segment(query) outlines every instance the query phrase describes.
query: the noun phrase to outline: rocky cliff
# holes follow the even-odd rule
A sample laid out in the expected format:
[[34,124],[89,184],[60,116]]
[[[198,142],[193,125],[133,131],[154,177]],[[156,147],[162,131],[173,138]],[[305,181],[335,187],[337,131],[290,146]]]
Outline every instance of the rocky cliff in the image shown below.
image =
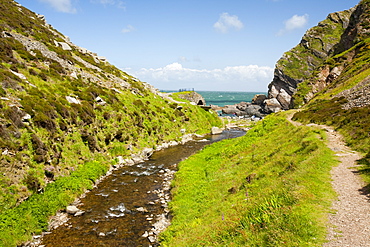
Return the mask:
[[[135,160],[142,154],[146,156],[149,150],[155,149],[170,141],[180,141],[183,135],[194,133],[210,133],[212,126],[220,126],[220,121],[215,113],[204,111],[199,107],[186,103],[174,102],[164,98],[151,86],[133,77],[111,65],[105,58],[76,45],[46,22],[44,17],[36,14],[11,0],[0,0],[0,171],[0,230],[3,234],[0,238],[0,246],[15,246],[32,234],[47,226],[47,217],[69,203],[108,170],[110,166]],[[59,191],[43,205],[22,206],[25,199],[32,202],[33,196],[51,189]],[[26,219],[27,214],[27,223],[19,223],[20,218]],[[43,207],[43,211],[36,211]]]
[[362,0],[351,12],[348,24],[341,36],[339,42],[333,47],[332,52],[327,59],[312,72],[308,78],[299,83],[296,91],[293,95],[293,106],[298,107],[304,105],[300,111],[294,115],[294,119],[298,120],[305,123],[315,123],[333,126],[338,131],[342,133],[347,144],[357,151],[368,154],[363,158],[357,162],[361,165],[359,172],[367,177],[367,182],[370,175],[370,118],[369,120],[370,109],[370,0]]
[[[341,74],[352,66],[354,61],[360,54],[360,49],[364,49],[363,45],[369,36],[369,1],[363,0],[356,7],[345,11],[329,14],[326,20],[322,21],[315,27],[308,30],[298,45],[284,54],[282,58],[277,62],[273,80],[269,86],[268,98],[265,102],[266,111],[271,112],[296,107],[300,107],[314,97],[317,93],[327,89],[329,85],[334,83],[342,78]],[[366,68],[358,68],[355,73]]]

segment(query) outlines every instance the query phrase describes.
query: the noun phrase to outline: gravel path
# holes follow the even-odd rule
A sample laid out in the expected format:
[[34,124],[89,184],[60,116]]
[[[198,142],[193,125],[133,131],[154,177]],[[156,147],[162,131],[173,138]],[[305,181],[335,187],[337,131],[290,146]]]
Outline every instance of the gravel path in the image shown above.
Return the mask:
[[346,246],[355,247],[370,246],[370,208],[369,191],[364,191],[365,184],[358,175],[355,161],[363,157],[358,153],[353,151],[345,145],[340,134],[336,132],[331,128],[327,126],[319,126],[327,131],[328,139],[328,147],[332,149],[338,157],[340,164],[332,169],[331,173],[333,181],[332,186],[338,194],[338,199],[333,202],[332,208],[334,213],[329,215],[329,219],[330,225],[328,229],[327,242],[324,247],[333,247]]
[[[332,181],[332,185],[334,189],[338,194],[338,198],[333,202],[332,207],[333,213],[329,215],[329,222],[327,240],[328,242],[323,245],[325,247],[363,247],[370,246],[370,191],[365,189],[366,184],[362,180],[358,174],[356,167],[356,161],[362,157],[359,153],[352,150],[344,144],[343,138],[338,132],[334,131],[332,127],[321,125],[311,124],[307,126],[316,126],[326,130],[328,141],[327,146],[334,151],[340,162],[338,166],[334,167],[331,171]],[[292,122],[296,126],[302,124],[292,121],[291,118],[294,114],[294,112],[288,116],[288,120]]]

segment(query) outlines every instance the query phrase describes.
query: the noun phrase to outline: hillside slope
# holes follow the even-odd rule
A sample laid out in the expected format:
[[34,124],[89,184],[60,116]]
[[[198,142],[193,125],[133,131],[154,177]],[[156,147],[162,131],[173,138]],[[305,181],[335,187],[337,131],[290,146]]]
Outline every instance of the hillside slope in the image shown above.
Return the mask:
[[[361,152],[368,153],[370,149],[370,125],[368,116],[370,101],[370,0],[361,0],[358,5],[350,10],[331,14],[317,26],[307,31],[299,45],[288,52],[279,60],[276,66],[275,77],[269,86],[269,103],[274,105],[276,110],[302,107],[302,111],[296,114],[295,119],[305,122],[314,122],[333,126],[342,133],[350,146]],[[368,158],[362,161],[369,164]],[[370,153],[366,156],[370,157]]]
[[[286,109],[300,107],[309,101],[319,92],[331,90],[333,96],[346,89],[350,88],[363,81],[369,73],[367,70],[369,67],[369,62],[368,47],[370,31],[369,8],[369,1],[362,0],[357,6],[349,10],[330,14],[327,19],[321,22],[315,27],[308,30],[298,45],[291,50],[285,53],[281,59],[277,62],[273,81],[269,84],[269,99],[273,99],[276,109]],[[355,76],[361,77],[352,82],[348,81]]]
[[[309,79],[299,84],[297,93],[293,96],[295,105],[306,104],[301,112],[296,114],[294,118],[304,122],[314,122],[333,126],[343,134],[347,143],[358,151],[367,154],[361,162],[369,167],[370,149],[370,121],[368,117],[370,112],[370,4],[370,0],[362,0],[355,9],[350,19],[349,25],[343,34],[340,42],[337,46],[336,53],[330,57],[312,73]],[[336,71],[335,76],[329,71]],[[363,172],[368,173],[367,167]]]
[[[170,140],[180,140],[184,134],[197,133],[209,133],[212,126],[222,125],[216,114],[205,111],[196,106],[186,103],[180,105],[160,97],[159,93],[151,86],[121,71],[96,54],[75,45],[66,37],[45,22],[45,18],[32,12],[11,0],[0,0],[0,7],[0,175],[0,231],[4,233],[4,229],[14,228],[10,235],[21,234],[8,242],[24,240],[37,229],[46,226],[47,216],[67,204],[108,170],[109,166],[134,158],[139,154],[145,155]],[[49,198],[52,205],[42,205],[49,210],[33,223],[32,212],[17,210],[22,201],[35,194],[43,193],[53,180],[64,189],[63,196]],[[29,225],[35,224],[35,228],[21,228],[16,231],[13,222],[27,212]],[[67,181],[71,175],[78,179],[72,183]]]
[[[336,135],[334,131],[330,136],[307,123],[316,123],[333,126],[324,128],[340,131],[348,145],[367,156],[359,161],[360,168],[356,167],[365,178],[368,184],[364,188],[362,182],[355,186],[349,183],[342,172],[335,181],[340,181],[336,186],[352,188],[346,196],[352,199],[362,194],[362,203],[368,204],[370,177],[370,26],[370,0],[362,0],[357,6],[349,10],[331,14],[317,26],[307,31],[300,44],[288,52],[277,62],[274,80],[269,86],[269,98],[264,101],[265,110],[271,112],[299,108],[293,119],[305,124],[298,126],[292,126],[285,120],[291,112],[280,112],[268,116],[239,140],[220,143],[208,147],[198,154],[179,164],[179,169],[174,182],[174,195],[171,207],[174,215],[171,226],[162,235],[162,245],[167,246],[324,246],[328,229],[327,218],[333,198],[330,171],[337,161],[338,156],[344,156],[344,150],[353,154],[352,161],[361,156],[353,153],[337,143],[328,149],[326,139]],[[345,201],[343,197],[339,197],[348,217],[345,221],[339,211],[339,223],[343,225],[334,229],[336,241],[327,246],[336,246],[350,242],[354,246],[359,246],[368,240],[366,229],[361,227],[360,221],[368,225],[366,216],[358,214],[362,209],[357,200]],[[359,235],[341,231],[352,227],[348,222],[356,224]],[[353,163],[342,168],[358,180],[356,171],[348,169]],[[343,241],[342,234],[347,242]]]

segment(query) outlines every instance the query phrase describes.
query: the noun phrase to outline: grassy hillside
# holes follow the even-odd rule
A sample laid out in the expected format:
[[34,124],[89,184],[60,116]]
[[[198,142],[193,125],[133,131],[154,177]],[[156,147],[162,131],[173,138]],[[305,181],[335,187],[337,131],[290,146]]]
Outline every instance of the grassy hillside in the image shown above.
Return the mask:
[[[366,157],[360,162],[364,164],[363,173],[367,174],[366,178],[370,183],[370,175],[368,171],[370,163],[370,138],[369,134],[370,130],[369,108],[370,104],[370,0],[362,0],[351,12],[345,11],[334,14],[351,14],[345,29],[336,27],[334,32],[325,29],[333,18],[333,14],[329,15],[329,18],[314,28],[307,32],[306,36],[314,31],[319,32],[327,38],[334,35],[341,39],[322,40],[323,48],[327,45],[331,47],[330,51],[321,62],[317,64],[310,70],[304,69],[302,73],[307,73],[306,77],[302,82],[298,84],[297,92],[293,95],[295,107],[301,107],[301,111],[295,115],[294,119],[306,123],[316,123],[330,125],[343,134],[347,143],[356,150],[366,154]],[[306,59],[306,54],[309,49],[304,49],[300,51],[295,48],[296,56],[305,63],[311,61]],[[294,73],[298,67],[305,68],[291,61],[285,67],[287,74]]]
[[[336,162],[332,152],[325,146],[325,135],[322,131],[303,127],[295,127],[285,120],[285,112],[269,116],[240,139],[225,141],[206,148],[198,154],[181,163],[173,185],[173,199],[171,206],[174,217],[171,226],[161,236],[162,246],[322,246],[326,236],[325,221],[334,195],[330,183],[330,169]],[[293,95],[295,107],[302,107],[300,111],[293,118],[304,123],[314,123],[330,125],[343,134],[348,145],[367,155],[359,163],[363,165],[359,170],[370,184],[370,109],[370,0],[361,0],[359,5],[349,11],[330,14],[327,19],[308,31],[299,45],[284,55],[277,65],[279,75],[274,78],[276,88],[290,89],[292,86],[299,85]]]
[[93,185],[94,181],[106,172],[110,166],[117,163],[117,157],[130,158],[131,154],[140,153],[143,148],[155,148],[164,142],[171,140],[180,140],[184,133],[209,133],[212,126],[220,126],[221,122],[215,113],[205,111],[188,103],[178,104],[161,98],[151,86],[136,79],[103,60],[95,54],[75,45],[45,22],[43,18],[10,0],[0,0],[0,175],[0,246],[13,246],[29,238],[31,234],[46,230],[48,217],[67,205],[77,196]]
[[[343,37],[343,42],[339,48],[340,53],[336,54],[327,60],[323,66],[336,67],[343,67],[343,72],[322,90],[316,93],[314,98],[303,107],[301,112],[295,114],[295,119],[306,123],[311,122],[330,125],[343,134],[347,143],[352,147],[358,151],[366,154],[366,156],[361,162],[364,166],[362,171],[370,184],[370,175],[369,171],[370,165],[370,121],[369,116],[370,96],[370,38],[369,34],[370,26],[370,1],[361,1],[358,8],[361,10],[357,21],[353,20],[351,30],[355,30],[356,36],[352,37],[354,44],[347,49],[344,47],[351,45],[346,36]],[[299,89],[302,89],[297,96],[302,95],[314,85],[317,78],[314,73],[311,79],[300,85]]]
[[330,207],[330,202],[334,195],[330,183],[330,169],[336,162],[331,152],[324,143],[324,133],[320,130],[303,127],[296,127],[285,120],[285,116],[281,114],[267,117],[244,136],[235,140],[227,140],[207,147],[199,153],[180,163],[173,185],[173,200],[170,205],[174,215],[171,226],[161,235],[161,246],[320,246],[326,238],[325,219]]

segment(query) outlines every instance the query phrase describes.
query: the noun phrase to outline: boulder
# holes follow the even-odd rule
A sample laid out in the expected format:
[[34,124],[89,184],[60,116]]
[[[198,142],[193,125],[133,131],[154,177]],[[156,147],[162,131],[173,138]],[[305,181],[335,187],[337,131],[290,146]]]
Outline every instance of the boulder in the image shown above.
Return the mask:
[[237,107],[236,105],[225,105],[223,109],[222,108],[222,113],[225,114],[236,114],[236,115],[241,112]]
[[79,100],[75,98],[70,96],[66,96],[66,100],[70,103],[77,104],[81,104],[80,100]]
[[191,134],[187,134],[183,136],[181,142],[183,144],[192,140],[193,139],[193,135]]
[[146,160],[148,160],[153,153],[154,152],[153,148],[144,148],[141,153],[141,156]]
[[242,102],[237,104],[236,103],[236,108],[241,111],[245,111],[251,104],[246,102]]
[[291,100],[292,97],[282,88],[281,90],[280,88],[280,93],[278,94],[276,98],[279,102],[282,107],[282,108],[286,110],[290,108]]
[[122,156],[118,156],[116,157],[117,159],[118,164],[123,165],[121,164],[125,164],[125,160]]
[[64,42],[58,42],[59,46],[64,50],[71,51],[69,50],[73,50],[72,49],[69,44],[68,44]]
[[105,102],[102,98],[98,96],[98,97],[95,98],[95,100],[99,105],[103,106],[107,104],[107,102]]
[[279,102],[276,98],[270,98],[272,99],[268,99],[264,101],[264,111],[267,113],[272,113],[277,112],[283,109],[282,108],[282,107]]
[[245,110],[245,115],[252,116],[261,117],[264,115],[260,112],[262,111],[262,107],[259,105],[249,105]]
[[262,105],[265,99],[266,101],[267,97],[265,94],[258,94],[254,96],[252,100],[252,104],[255,105]]
[[212,127],[211,131],[212,135],[215,135],[222,134],[223,130],[221,128],[217,127]]
[[196,105],[206,105],[206,102],[203,97],[199,94],[193,91],[189,91],[191,92],[184,92],[180,93],[177,95],[179,98],[187,100],[191,102]]
[[168,146],[177,146],[179,143],[175,141],[170,141],[168,144]]
[[142,155],[138,154],[131,154],[131,158],[135,165],[136,164],[144,162],[144,159]]
[[80,211],[80,209],[79,209],[75,206],[67,206],[66,211],[67,213],[73,215]]
[[19,77],[20,79],[25,80],[28,78],[24,75],[20,73],[16,72],[12,70],[10,70],[13,74]]

